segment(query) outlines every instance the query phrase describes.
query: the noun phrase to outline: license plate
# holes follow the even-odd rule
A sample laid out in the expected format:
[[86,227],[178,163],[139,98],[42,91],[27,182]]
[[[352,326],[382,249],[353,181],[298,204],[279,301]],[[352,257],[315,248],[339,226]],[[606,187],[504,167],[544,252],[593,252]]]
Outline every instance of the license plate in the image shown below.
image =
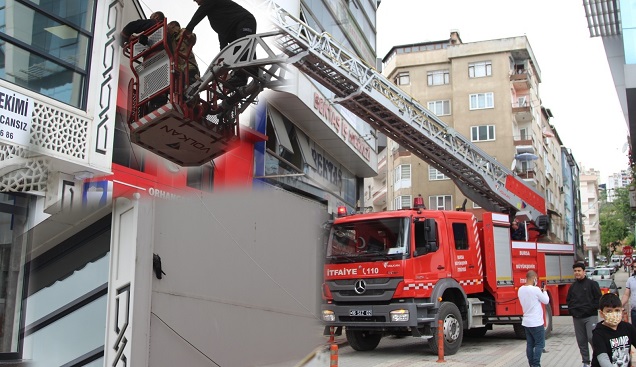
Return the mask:
[[357,310],[352,309],[351,311],[350,309],[350,316],[372,316],[372,310]]

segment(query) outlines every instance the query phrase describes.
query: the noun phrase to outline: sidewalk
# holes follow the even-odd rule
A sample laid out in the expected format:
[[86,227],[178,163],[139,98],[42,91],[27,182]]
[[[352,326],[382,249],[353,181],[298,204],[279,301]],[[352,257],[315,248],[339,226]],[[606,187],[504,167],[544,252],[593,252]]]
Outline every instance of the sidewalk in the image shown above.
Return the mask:
[[[437,356],[431,353],[425,340],[414,338],[397,339],[389,337],[383,339],[377,349],[371,352],[357,352],[346,346],[340,347],[339,360],[339,367],[357,367],[370,366],[383,367],[436,366],[453,367],[476,366],[508,367],[513,366],[527,366],[527,361],[525,353],[526,345],[525,340],[516,339],[512,326],[496,326],[493,330],[488,332],[484,338],[465,338],[462,346],[457,354],[445,357],[445,363],[437,363]],[[581,367],[581,357],[576,342],[571,318],[566,316],[553,317],[554,330],[550,338],[546,340],[546,351],[541,358],[542,366],[573,367]]]

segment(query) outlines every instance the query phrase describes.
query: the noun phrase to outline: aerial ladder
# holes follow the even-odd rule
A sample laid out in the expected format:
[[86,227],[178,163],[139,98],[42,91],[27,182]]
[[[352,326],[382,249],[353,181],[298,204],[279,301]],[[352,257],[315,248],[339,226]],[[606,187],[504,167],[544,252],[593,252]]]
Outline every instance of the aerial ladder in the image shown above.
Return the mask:
[[[298,19],[272,0],[259,5],[272,16],[273,31],[252,35],[235,41],[222,50],[206,70],[200,79],[185,89],[183,95],[175,95],[176,106],[172,107],[170,114],[173,125],[186,124],[199,125],[198,116],[193,119],[187,110],[194,106],[203,111],[207,120],[214,120],[213,127],[237,124],[237,118],[264,88],[277,88],[285,84],[285,76],[290,64],[320,83],[334,93],[333,102],[341,105],[418,157],[424,160],[454,181],[464,195],[486,210],[524,216],[531,220],[547,221],[544,197],[533,188],[527,185],[510,170],[442,121],[377,71],[359,60],[356,55],[341,46],[327,33],[319,33]],[[224,82],[234,69],[248,71],[252,78],[247,86],[232,90],[225,86]],[[131,131],[135,130],[140,123],[133,118],[131,122]],[[147,124],[152,125],[156,119],[150,118]]]

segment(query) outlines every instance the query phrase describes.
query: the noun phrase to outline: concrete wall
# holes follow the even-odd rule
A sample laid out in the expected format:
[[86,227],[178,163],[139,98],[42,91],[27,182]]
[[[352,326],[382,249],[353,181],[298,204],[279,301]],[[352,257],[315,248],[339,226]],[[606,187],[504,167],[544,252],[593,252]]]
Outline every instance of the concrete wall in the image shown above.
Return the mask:
[[264,193],[229,193],[171,201],[155,200],[153,233],[154,252],[160,256],[165,274],[160,281],[153,276],[150,324],[149,366],[211,366],[210,359],[221,366],[251,366],[271,364],[291,360],[298,361],[325,340],[318,320],[322,271],[322,240],[320,227],[327,219],[325,206],[281,190],[275,189]]

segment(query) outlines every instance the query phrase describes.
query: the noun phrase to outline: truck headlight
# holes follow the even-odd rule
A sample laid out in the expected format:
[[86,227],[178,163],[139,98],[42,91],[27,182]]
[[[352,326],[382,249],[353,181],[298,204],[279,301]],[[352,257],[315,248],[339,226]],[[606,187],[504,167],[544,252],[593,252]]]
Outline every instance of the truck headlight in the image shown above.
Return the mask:
[[333,311],[329,310],[324,310],[323,309],[322,314],[323,321],[328,322],[335,322],[335,315]]
[[392,322],[404,322],[409,320],[409,311],[404,309],[400,309],[398,310],[394,310],[390,312],[390,317]]

